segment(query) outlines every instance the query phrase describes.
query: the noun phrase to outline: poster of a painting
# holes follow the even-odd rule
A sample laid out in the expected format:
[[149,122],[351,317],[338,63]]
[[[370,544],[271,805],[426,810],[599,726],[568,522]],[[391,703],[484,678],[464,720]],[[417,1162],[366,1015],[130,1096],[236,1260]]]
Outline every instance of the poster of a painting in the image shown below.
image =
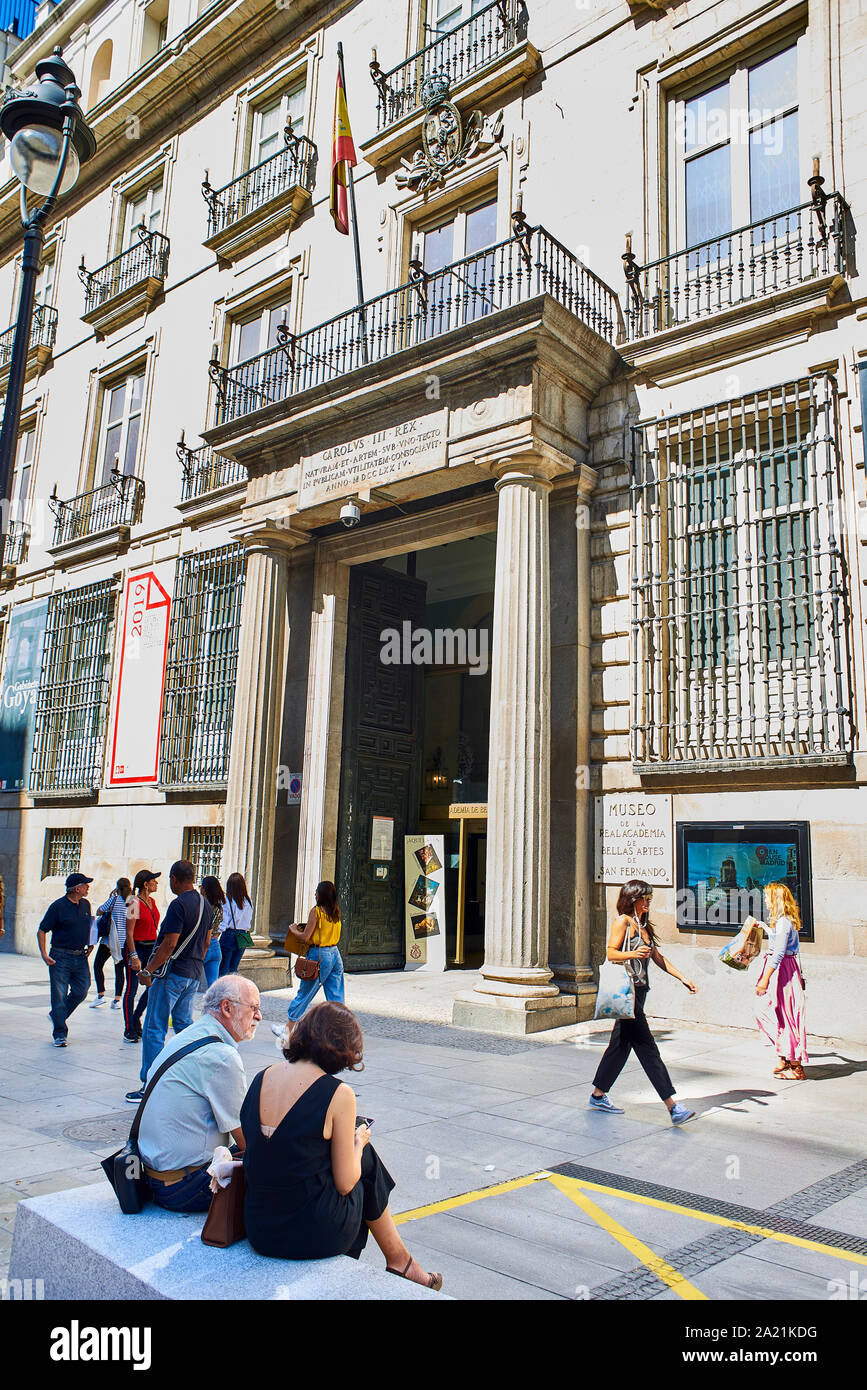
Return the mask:
[[445,894],[443,866],[445,855],[443,835],[417,835],[405,836],[405,912],[406,970],[444,971],[446,967],[445,932],[442,925],[445,920]]

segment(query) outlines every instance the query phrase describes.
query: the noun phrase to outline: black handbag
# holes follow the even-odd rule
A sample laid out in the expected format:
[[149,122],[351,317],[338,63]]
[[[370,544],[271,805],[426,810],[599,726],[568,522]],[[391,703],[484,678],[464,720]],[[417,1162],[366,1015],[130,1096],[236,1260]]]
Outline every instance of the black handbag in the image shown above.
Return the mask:
[[101,1161],[101,1166],[117,1197],[123,1214],[138,1214],[150,1199],[150,1191],[138,1145],[138,1136],[144,1107],[156,1084],[165,1072],[185,1056],[206,1045],[221,1040],[213,1035],[199,1040],[179,1050],[161,1066],[149,1083],[141,1101],[127,1140],[122,1149]]
[[97,918],[97,934],[98,938],[108,937],[112,924],[112,911],[117,898],[117,892],[115,892],[109,902],[107,909]]

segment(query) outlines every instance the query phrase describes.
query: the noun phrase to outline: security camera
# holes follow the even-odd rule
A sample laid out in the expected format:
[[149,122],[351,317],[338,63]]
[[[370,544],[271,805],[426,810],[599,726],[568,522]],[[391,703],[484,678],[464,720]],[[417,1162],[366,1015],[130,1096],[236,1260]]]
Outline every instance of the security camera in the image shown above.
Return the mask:
[[353,528],[359,524],[361,519],[361,511],[356,501],[350,500],[341,508],[340,515],[340,519],[343,525],[348,529]]

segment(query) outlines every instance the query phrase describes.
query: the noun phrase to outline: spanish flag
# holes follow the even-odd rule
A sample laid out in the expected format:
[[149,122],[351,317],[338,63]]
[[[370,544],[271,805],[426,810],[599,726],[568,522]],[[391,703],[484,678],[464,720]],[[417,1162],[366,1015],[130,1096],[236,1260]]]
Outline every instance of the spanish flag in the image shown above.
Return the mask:
[[348,170],[356,165],[357,159],[349,121],[343,81],[341,64],[338,68],[335,101],[333,136],[330,212],[338,232],[349,235],[348,199],[347,190],[350,175]]

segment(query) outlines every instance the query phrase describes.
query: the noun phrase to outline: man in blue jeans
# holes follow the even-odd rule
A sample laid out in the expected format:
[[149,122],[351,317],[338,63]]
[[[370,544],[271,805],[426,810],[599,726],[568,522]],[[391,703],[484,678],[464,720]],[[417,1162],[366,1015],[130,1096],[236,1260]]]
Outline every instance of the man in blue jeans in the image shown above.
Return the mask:
[[[56,1047],[66,1047],[68,1035],[67,1019],[88,994],[91,980],[88,959],[90,952],[91,907],[86,897],[87,887],[93,880],[80,873],[73,873],[66,878],[66,895],[50,905],[38,928],[39,951],[49,969],[53,1042]],[[51,935],[51,954],[46,948],[47,937]]]
[[168,908],[146,969],[139,972],[139,984],[149,989],[142,1041],[141,1087],[126,1094],[127,1103],[140,1103],[149,1068],[164,1046],[170,1018],[176,1035],[192,1024],[192,1009],[200,982],[204,981],[203,961],[210,941],[212,914],[204,898],[195,888],[195,871],[190,861],[176,861],[170,870],[169,883],[175,898]]

